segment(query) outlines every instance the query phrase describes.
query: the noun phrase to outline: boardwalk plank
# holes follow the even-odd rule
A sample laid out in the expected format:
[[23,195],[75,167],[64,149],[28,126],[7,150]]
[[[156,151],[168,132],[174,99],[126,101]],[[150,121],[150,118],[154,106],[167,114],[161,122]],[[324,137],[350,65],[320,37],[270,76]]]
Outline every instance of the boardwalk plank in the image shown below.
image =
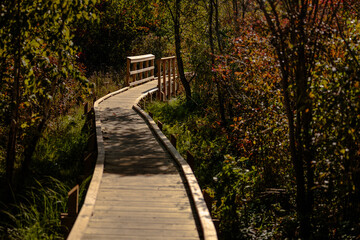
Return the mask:
[[185,240],[199,239],[198,228],[196,224],[187,192],[182,179],[177,170],[177,166],[161,144],[156,139],[151,131],[143,120],[132,108],[137,97],[147,90],[156,86],[156,80],[110,97],[100,104],[105,154],[104,170],[93,212],[82,239],[174,239]]

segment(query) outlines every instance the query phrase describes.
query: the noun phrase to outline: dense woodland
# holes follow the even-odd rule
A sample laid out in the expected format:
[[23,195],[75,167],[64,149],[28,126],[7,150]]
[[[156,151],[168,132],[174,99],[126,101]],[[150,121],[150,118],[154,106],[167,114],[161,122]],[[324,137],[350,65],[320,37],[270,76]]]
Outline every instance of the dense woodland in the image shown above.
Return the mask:
[[2,0],[0,6],[0,211],[0,237],[6,239],[63,239],[59,221],[59,213],[66,211],[66,195],[73,184],[81,182],[83,190],[90,179],[81,179],[81,160],[88,136],[81,111],[83,103],[110,91],[123,87],[126,56],[153,53],[157,58],[176,55],[180,79],[185,91],[183,96],[168,103],[157,103],[146,107],[167,125],[165,131],[179,135],[179,152],[193,151],[196,159],[195,173],[202,188],[214,197],[213,217],[220,220],[219,233],[220,239],[358,239],[360,234],[360,3],[356,0],[134,0]]

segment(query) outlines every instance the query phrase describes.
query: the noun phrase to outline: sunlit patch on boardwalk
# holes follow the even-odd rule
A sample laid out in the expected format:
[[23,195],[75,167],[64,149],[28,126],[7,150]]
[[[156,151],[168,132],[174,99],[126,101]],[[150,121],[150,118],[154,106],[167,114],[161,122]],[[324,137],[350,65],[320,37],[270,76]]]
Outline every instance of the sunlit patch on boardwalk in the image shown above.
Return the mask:
[[132,108],[137,97],[147,90],[155,87],[157,82],[153,81],[146,84],[136,87],[107,99],[100,104],[102,129],[105,152],[104,170],[92,215],[84,232],[83,239],[199,239],[198,230],[187,191],[175,163],[167,152],[156,139],[151,131],[143,120]]

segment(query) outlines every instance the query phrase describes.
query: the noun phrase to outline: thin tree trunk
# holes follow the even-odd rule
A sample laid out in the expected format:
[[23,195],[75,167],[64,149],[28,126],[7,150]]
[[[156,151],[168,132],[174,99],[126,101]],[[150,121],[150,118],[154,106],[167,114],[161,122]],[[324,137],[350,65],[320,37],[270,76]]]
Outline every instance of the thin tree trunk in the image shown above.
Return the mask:
[[21,33],[20,12],[20,1],[17,1],[17,11],[16,22],[17,20],[16,29],[15,41],[14,58],[14,83],[12,92],[11,113],[10,127],[8,135],[7,147],[6,164],[6,176],[9,187],[11,188],[13,184],[13,176],[14,166],[16,158],[16,142],[18,130],[19,111],[20,97],[20,88],[21,66],[21,36],[20,31]]
[[[211,56],[212,68],[215,64],[215,51],[213,35],[213,19],[214,5],[213,0],[210,0],[209,3],[210,3],[209,16],[209,41],[211,52]],[[225,112],[224,102],[223,97],[221,91],[220,84],[216,78],[215,73],[213,73],[212,80],[215,82],[217,90],[217,95],[219,103],[219,109],[222,125],[225,125],[226,121]]]
[[181,53],[181,44],[180,25],[181,5],[181,0],[176,0],[175,11],[174,21],[175,41],[175,48],[179,73],[181,82],[185,90],[186,98],[188,103],[192,102],[191,101],[191,91],[190,84],[187,80],[185,76],[184,69],[183,61]]
[[219,51],[222,55],[223,52],[221,38],[220,31],[219,14],[218,4],[218,0],[214,0],[213,5],[214,3],[215,11],[215,29],[217,37],[217,40]]

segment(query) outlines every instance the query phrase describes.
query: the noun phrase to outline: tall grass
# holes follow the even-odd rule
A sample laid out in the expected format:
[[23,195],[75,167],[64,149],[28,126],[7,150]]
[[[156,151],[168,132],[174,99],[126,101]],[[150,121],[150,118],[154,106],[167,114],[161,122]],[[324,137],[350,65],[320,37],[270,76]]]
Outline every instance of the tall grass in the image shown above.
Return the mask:
[[113,70],[110,71],[106,73],[102,72],[95,72],[89,77],[89,81],[93,83],[94,84],[94,88],[93,92],[97,99],[111,92],[115,91],[124,87],[125,85],[125,77],[124,73],[119,73]]
[[[63,239],[62,230],[60,220],[60,213],[67,212],[67,194],[69,187],[62,182],[52,177],[48,177],[36,182],[36,184],[27,190],[23,196],[18,196],[19,202],[7,207],[7,210],[2,211],[7,217],[8,221],[2,224],[2,235],[0,235],[0,239],[27,239],[31,240],[36,239]],[[84,197],[85,190],[90,178],[88,178],[80,185],[80,197]]]
[[[80,106],[71,109],[68,114],[60,117],[49,122],[36,148],[30,168],[30,173],[28,178],[25,182],[25,186],[21,186],[22,190],[17,192],[12,198],[16,200],[11,204],[0,203],[0,239],[63,239],[63,235],[60,223],[60,214],[67,211],[67,194],[70,189],[80,182],[79,205],[83,203],[86,192],[91,176],[85,179],[82,175],[84,154],[88,139],[90,135],[84,126],[85,122],[85,118],[83,114],[83,110]],[[88,79],[94,83],[93,96],[99,98],[110,92],[120,89],[124,86],[124,78],[122,74],[111,71],[108,73],[95,73]],[[0,184],[5,184],[5,170],[5,152],[1,144],[0,149]],[[0,133],[7,129],[1,128]],[[0,196],[0,201],[4,198]]]
[[22,191],[17,192],[14,196],[15,202],[9,205],[0,204],[0,239],[63,239],[63,237],[60,220],[60,214],[67,211],[67,192],[78,183],[82,182],[80,188],[80,202],[82,202],[86,192],[87,186],[91,178],[89,177],[85,180],[81,178],[84,153],[86,146],[89,134],[83,127],[85,123],[85,118],[82,114],[82,108],[75,108],[67,115],[61,117],[51,122],[47,127],[33,157],[33,161],[30,169],[31,173],[26,181]]
[[184,98],[181,96],[168,102],[160,102],[156,101],[147,105],[145,110],[152,113],[155,121],[159,120],[164,123],[163,130],[164,134],[170,139],[170,135],[173,134],[177,137],[177,149],[182,156],[185,158],[188,150],[197,158],[195,165],[195,174],[201,186],[206,187],[212,182],[213,178],[221,169],[221,163],[228,151],[228,145],[226,137],[216,123],[217,121],[212,113],[207,113],[203,111],[202,107],[189,105]]

